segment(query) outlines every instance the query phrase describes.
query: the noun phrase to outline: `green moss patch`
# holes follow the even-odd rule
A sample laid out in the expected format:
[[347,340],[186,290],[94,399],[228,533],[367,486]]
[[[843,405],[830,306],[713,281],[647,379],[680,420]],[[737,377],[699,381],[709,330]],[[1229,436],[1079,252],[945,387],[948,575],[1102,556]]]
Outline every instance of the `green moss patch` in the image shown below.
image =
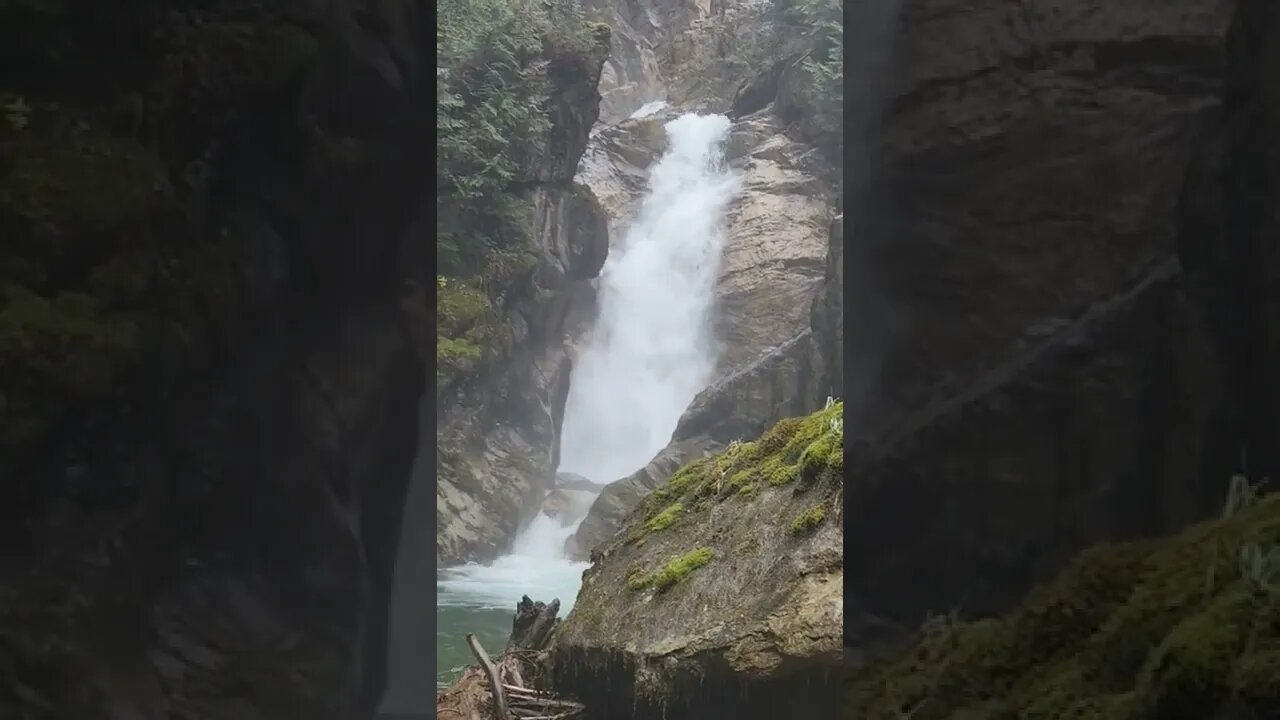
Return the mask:
[[789,528],[789,532],[793,535],[804,535],[814,530],[825,520],[826,512],[824,506],[820,505],[812,508],[798,515],[792,522]]
[[670,560],[662,568],[651,574],[645,574],[636,568],[629,572],[626,581],[629,588],[638,591],[651,587],[660,592],[665,592],[677,584],[695,570],[708,564],[714,558],[714,553],[710,548],[702,547]]
[[1280,706],[1280,590],[1265,562],[1244,562],[1261,556],[1248,548],[1280,548],[1280,496],[1273,496],[1229,516],[1192,527],[1180,535],[1160,541],[1101,546],[1084,553],[1054,581],[1032,592],[1022,606],[1004,618],[971,623],[935,622],[923,629],[918,642],[900,657],[872,666],[850,682],[849,705],[861,709],[868,720],[889,720],[915,708],[914,720],[966,720],[970,718],[1013,718],[1035,720],[1155,720],[1162,718],[1264,718]]
[[831,402],[826,408],[809,416],[782,420],[754,442],[733,442],[721,452],[698,460],[679,469],[666,484],[653,492],[646,500],[645,517],[650,520],[677,501],[688,507],[708,498],[722,499],[732,496],[752,498],[761,488],[783,486],[799,481],[804,489],[824,481],[842,482],[843,464],[843,402]]
[[660,531],[669,527],[676,522],[684,510],[684,506],[680,503],[674,503],[653,517],[646,521],[644,526],[647,531],[652,532]]

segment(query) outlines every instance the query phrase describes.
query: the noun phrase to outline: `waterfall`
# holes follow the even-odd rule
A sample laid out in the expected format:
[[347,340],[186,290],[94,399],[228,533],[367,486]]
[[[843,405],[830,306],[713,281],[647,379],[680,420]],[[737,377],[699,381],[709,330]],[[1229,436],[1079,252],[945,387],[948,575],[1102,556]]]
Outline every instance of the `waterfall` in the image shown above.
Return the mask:
[[[715,362],[711,312],[725,232],[725,214],[738,186],[723,157],[730,124],[726,116],[686,114],[666,123],[667,150],[650,171],[648,192],[630,228],[614,246],[598,280],[600,312],[573,369],[562,429],[560,470],[575,473],[601,483],[611,483],[640,469],[667,445],[682,413],[709,381]],[[555,520],[540,511],[515,541],[512,552],[487,565],[472,564],[442,570],[438,579],[439,652],[446,652],[444,613],[457,613],[460,608],[499,614],[509,628],[511,609],[523,594],[544,602],[558,597],[564,615],[571,609],[587,564],[568,561],[563,552],[564,543],[584,518],[593,496],[586,494],[575,501],[573,511]],[[440,670],[449,670],[449,660],[441,657]]]
[[599,281],[600,313],[587,344],[575,361],[562,429],[561,469],[604,483],[613,482],[642,468],[668,443],[682,413],[707,383],[715,362],[711,312],[723,243],[725,213],[737,186],[724,161],[723,147],[730,125],[725,116],[685,114],[666,124],[668,150],[651,171],[649,192],[634,221],[604,267]]

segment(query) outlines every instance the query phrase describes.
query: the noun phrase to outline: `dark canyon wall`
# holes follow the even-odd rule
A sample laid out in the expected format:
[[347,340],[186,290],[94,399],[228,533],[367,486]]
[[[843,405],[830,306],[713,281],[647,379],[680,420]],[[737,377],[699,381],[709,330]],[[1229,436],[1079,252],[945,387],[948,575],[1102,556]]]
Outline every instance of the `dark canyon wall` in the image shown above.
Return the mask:
[[1051,2],[1017,6],[918,1],[906,3],[893,101],[880,143],[871,200],[849,236],[850,273],[873,275],[879,288],[864,309],[849,308],[850,366],[883,367],[849,411],[850,440],[846,560],[856,595],[845,599],[851,617],[864,610],[913,624],[927,612],[1001,610],[1088,543],[1170,531],[1219,507],[1232,471],[1275,475],[1274,326],[1269,278],[1275,237],[1275,83],[1267,75],[1275,13],[1264,4],[1201,0],[1161,3]]
[[0,316],[0,469],[8,499],[0,511],[6,549],[0,595],[0,717],[302,719],[366,716],[382,689],[387,599],[400,510],[415,448],[423,361],[410,337],[430,324],[430,171],[433,164],[429,17],[418,2],[295,4],[153,2],[116,6],[1,2],[0,234],[4,244]]

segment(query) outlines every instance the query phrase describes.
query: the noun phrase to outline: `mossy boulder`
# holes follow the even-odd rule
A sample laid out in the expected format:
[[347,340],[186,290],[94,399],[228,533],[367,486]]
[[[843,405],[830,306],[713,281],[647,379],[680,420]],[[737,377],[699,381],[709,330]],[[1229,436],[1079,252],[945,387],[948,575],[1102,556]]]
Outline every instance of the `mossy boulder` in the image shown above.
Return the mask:
[[967,622],[936,620],[923,627],[915,644],[905,654],[858,671],[850,680],[847,708],[859,708],[855,717],[868,720],[896,720],[907,713],[916,720],[966,720],[972,718],[1016,718],[1030,720],[1161,720],[1167,718],[1272,718],[1280,698],[1280,494],[1163,540],[1097,547],[1084,553],[1054,581],[1035,590],[1019,608],[1004,618]]
[[[839,519],[843,490],[843,404],[833,403],[808,417],[783,420],[754,442],[740,442],[681,468],[629,516],[621,533],[598,548],[574,607],[557,634],[552,652],[556,688],[580,694],[606,717],[816,717],[836,712],[842,644],[843,534]],[[824,518],[797,534],[790,529],[797,515]]]

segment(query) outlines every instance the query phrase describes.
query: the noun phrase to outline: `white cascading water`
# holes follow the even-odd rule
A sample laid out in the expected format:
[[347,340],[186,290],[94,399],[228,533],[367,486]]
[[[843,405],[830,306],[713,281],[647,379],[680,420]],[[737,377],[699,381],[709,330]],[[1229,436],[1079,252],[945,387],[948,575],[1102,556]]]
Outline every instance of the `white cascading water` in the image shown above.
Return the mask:
[[[725,213],[737,190],[737,181],[723,158],[730,122],[725,116],[686,114],[666,123],[667,151],[651,170],[648,195],[620,243],[614,243],[598,282],[600,313],[584,348],[575,360],[562,428],[560,471],[575,473],[599,483],[612,483],[644,467],[668,442],[682,414],[708,382],[715,363],[711,313],[724,236]],[[560,598],[563,617],[573,605],[586,564],[567,560],[563,546],[582,521],[595,495],[582,492],[574,497],[573,508],[558,520],[540,512],[515,541],[512,553],[484,566],[473,564],[440,571],[437,606],[501,611],[509,628],[511,609],[523,594],[542,601]]]
[[616,481],[642,468],[668,443],[682,413],[707,383],[715,362],[710,316],[724,235],[724,217],[737,185],[724,163],[723,146],[730,125],[727,117],[687,114],[667,123],[668,150],[650,173],[650,191],[622,242],[613,249],[599,281],[600,313],[586,347],[575,360],[562,430],[560,469],[604,483]]

